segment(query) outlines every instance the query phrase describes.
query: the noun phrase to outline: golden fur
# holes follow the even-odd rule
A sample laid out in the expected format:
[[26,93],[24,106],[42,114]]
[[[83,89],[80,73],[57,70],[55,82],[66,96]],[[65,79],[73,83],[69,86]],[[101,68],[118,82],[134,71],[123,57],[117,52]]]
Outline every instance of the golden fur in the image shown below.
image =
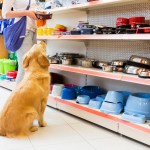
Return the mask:
[[48,94],[49,94],[50,78],[49,72],[48,70],[49,62],[46,56],[46,46],[44,42],[39,43],[41,44],[35,44],[31,49],[25,56],[23,60],[23,65],[26,71],[24,76],[22,80],[19,85],[15,88],[9,97],[0,115],[0,135],[10,137],[23,136],[27,135],[31,132],[37,131],[38,127],[37,126],[33,126],[33,122],[36,118],[37,119],[40,127],[42,127],[46,126],[46,124],[43,119],[43,116],[47,102]]

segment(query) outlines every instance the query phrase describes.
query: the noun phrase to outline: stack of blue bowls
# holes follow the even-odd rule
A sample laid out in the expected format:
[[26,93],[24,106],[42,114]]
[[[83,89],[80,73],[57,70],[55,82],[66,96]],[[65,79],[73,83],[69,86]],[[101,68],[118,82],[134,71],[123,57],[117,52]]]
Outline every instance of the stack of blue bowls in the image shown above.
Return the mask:
[[96,98],[90,99],[89,103],[89,107],[96,109],[100,109],[101,106],[104,100],[106,95],[98,95]]
[[102,91],[100,87],[96,86],[83,86],[79,91],[78,96],[76,102],[80,104],[87,104],[85,105],[89,104],[90,100],[96,101],[96,99],[95,99],[97,96],[102,94]]
[[100,109],[102,112],[109,114],[116,114],[114,115],[120,114],[123,110],[124,102],[125,104],[124,99],[125,99],[123,94],[122,92],[112,91],[108,91]]
[[[147,120],[150,120],[150,93],[135,93],[131,94],[127,100],[124,110],[124,114],[122,118],[132,122],[144,123],[146,119]],[[145,120],[144,118],[145,115]]]
[[96,96],[101,95],[103,93],[101,88],[98,86],[83,86],[80,90],[80,95],[87,95],[91,98],[89,99],[96,98]]

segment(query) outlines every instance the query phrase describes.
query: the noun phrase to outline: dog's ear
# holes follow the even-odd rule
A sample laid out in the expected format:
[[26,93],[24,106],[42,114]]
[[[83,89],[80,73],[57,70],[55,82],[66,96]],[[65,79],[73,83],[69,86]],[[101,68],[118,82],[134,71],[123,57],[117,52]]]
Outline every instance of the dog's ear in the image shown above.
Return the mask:
[[40,54],[38,57],[38,62],[40,66],[44,68],[49,66],[49,61],[47,57],[43,54]]
[[26,68],[29,66],[30,56],[28,53],[27,56],[26,54],[23,60],[23,67]]

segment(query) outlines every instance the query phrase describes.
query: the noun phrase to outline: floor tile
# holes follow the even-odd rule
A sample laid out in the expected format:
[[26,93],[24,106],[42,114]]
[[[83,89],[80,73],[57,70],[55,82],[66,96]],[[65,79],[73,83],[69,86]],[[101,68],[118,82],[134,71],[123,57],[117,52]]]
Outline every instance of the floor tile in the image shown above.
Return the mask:
[[56,144],[60,143],[69,142],[67,143],[74,141],[83,141],[83,140],[79,135],[79,134],[74,131],[71,127],[67,125],[62,125],[58,126],[52,125],[54,126],[49,126],[42,128],[38,129],[40,130],[34,133],[29,137],[34,147],[43,146],[43,145]]
[[21,149],[19,150],[24,149],[26,148],[27,149],[32,149],[33,148],[31,143],[28,137],[24,138],[16,139],[18,138],[9,138],[1,136],[0,137],[0,150],[16,150],[19,149],[17,150]]
[[70,114],[68,114],[64,112],[60,111],[60,117],[64,119],[68,124],[77,124],[83,122],[84,122],[84,120],[76,117],[77,116],[74,116]]
[[18,148],[12,149],[7,149],[10,150],[36,150],[33,148],[29,148],[25,147],[27,148],[22,148],[16,149]]
[[105,129],[101,127],[88,122],[84,122],[86,123],[74,124],[70,124],[71,127],[76,131],[83,137],[86,139],[92,139],[101,138],[112,137],[117,134],[109,130]]
[[34,149],[36,150],[95,150],[93,147],[85,142],[66,142],[68,143],[63,143],[55,145],[49,145],[41,147],[38,147]]
[[66,121],[62,118],[60,116],[56,111],[55,114],[52,110],[51,112],[49,107],[47,107],[44,114],[44,118],[47,124],[51,126],[54,125],[61,125],[62,124],[67,125]]
[[9,91],[0,87],[0,111],[1,111],[6,101],[11,93],[11,91]]
[[[148,147],[133,140],[129,139],[125,137],[119,136],[113,136],[113,138],[105,138],[101,139],[89,140],[88,142],[97,150],[128,150],[126,149],[133,150],[149,150],[147,149]],[[141,149],[138,148],[142,147],[141,148]]]

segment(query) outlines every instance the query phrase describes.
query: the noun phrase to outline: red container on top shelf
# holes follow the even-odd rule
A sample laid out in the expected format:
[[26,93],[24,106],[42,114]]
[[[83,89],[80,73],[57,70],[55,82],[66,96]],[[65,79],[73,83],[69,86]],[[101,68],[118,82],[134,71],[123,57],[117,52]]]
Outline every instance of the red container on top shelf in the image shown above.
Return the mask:
[[133,18],[129,18],[129,24],[131,24],[131,28],[134,29],[134,25],[138,23],[145,23],[145,17],[131,17]]
[[129,24],[141,23],[145,23],[145,17],[131,17],[133,18],[129,18]]
[[127,25],[129,24],[129,19],[127,18],[117,18],[116,25],[116,26]]
[[144,33],[150,33],[150,27],[145,27],[144,29]]
[[150,33],[150,27],[141,27],[137,29],[137,33]]

